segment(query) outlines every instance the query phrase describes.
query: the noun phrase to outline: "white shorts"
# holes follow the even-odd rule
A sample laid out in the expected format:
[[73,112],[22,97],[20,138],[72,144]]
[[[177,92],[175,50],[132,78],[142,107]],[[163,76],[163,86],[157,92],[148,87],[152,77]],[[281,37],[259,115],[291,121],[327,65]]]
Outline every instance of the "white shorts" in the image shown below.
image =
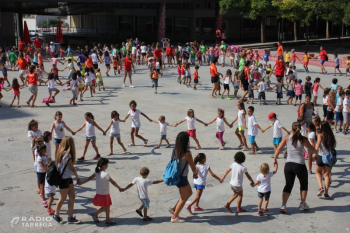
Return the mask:
[[25,75],[27,72],[27,70],[19,70],[20,75]]

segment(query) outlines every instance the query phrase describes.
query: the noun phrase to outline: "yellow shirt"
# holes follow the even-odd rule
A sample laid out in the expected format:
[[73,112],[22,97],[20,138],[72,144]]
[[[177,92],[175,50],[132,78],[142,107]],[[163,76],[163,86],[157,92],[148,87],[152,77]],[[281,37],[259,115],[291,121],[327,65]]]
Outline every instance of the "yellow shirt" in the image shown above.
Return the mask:
[[350,60],[347,60],[346,63],[346,68],[349,69],[350,69]]
[[97,72],[99,73],[96,73],[96,75],[97,81],[102,82],[103,81],[101,73]]
[[310,56],[308,55],[304,55],[303,54],[304,62],[309,62]]
[[288,53],[286,53],[285,58],[285,62],[290,62],[290,54]]

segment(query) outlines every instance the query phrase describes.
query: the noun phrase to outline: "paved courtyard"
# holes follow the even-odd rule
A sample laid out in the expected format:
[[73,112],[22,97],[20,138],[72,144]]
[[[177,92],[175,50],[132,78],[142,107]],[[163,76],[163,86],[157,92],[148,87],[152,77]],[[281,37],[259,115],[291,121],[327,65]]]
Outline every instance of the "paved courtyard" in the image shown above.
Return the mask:
[[[184,209],[179,216],[186,218],[186,224],[171,224],[168,208],[174,205],[179,197],[177,188],[160,184],[149,186],[150,206],[149,215],[155,219],[151,222],[143,222],[134,211],[140,204],[135,186],[122,194],[111,185],[110,192],[112,198],[111,217],[118,222],[116,226],[106,228],[104,222],[95,225],[88,214],[96,210],[91,201],[95,194],[95,180],[81,186],[76,186],[76,197],[74,215],[84,223],[77,225],[59,225],[48,217],[39,197],[36,193],[36,180],[30,148],[30,141],[27,137],[27,124],[32,119],[38,119],[41,132],[49,130],[55,111],[62,111],[65,123],[74,130],[78,129],[84,121],[84,112],[92,112],[97,123],[104,129],[109,125],[111,110],[119,111],[122,120],[130,109],[128,105],[131,100],[137,101],[139,109],[155,121],[163,114],[169,123],[176,123],[185,117],[189,108],[194,109],[196,117],[208,123],[217,115],[217,108],[225,108],[225,117],[231,122],[237,115],[236,100],[211,99],[209,96],[211,88],[209,67],[205,65],[199,68],[200,84],[197,91],[176,83],[176,68],[166,68],[159,82],[158,94],[153,93],[146,66],[137,66],[132,82],[136,88],[122,87],[122,75],[104,77],[106,91],[97,91],[92,99],[87,92],[83,102],[78,102],[78,106],[69,106],[71,91],[62,91],[56,98],[57,102],[47,108],[41,101],[48,94],[46,85],[39,87],[37,107],[33,109],[24,105],[30,94],[27,88],[21,90],[21,108],[8,108],[14,92],[3,92],[0,111],[0,134],[1,150],[0,177],[0,218],[1,232],[168,232],[349,232],[350,226],[350,177],[349,136],[336,133],[338,157],[338,162],[333,169],[332,180],[330,191],[331,199],[327,200],[316,196],[318,188],[315,174],[309,175],[309,191],[307,201],[311,209],[306,212],[299,211],[299,184],[297,180],[288,203],[288,214],[284,215],[280,214],[281,196],[284,185],[284,159],[279,159],[279,170],[272,180],[272,192],[269,207],[269,215],[261,217],[257,213],[257,188],[250,188],[248,179],[244,179],[244,196],[242,206],[249,212],[237,214],[229,214],[223,207],[232,193],[229,182],[230,176],[221,184],[209,175],[207,185],[199,205],[205,210],[191,215]],[[172,149],[167,149],[164,144],[160,149],[153,149],[159,138],[159,125],[141,118],[142,126],[140,131],[141,135],[149,140],[148,147],[143,147],[140,139],[135,139],[137,146],[128,149],[128,155],[122,155],[122,150],[116,142],[114,146],[117,155],[107,157],[110,161],[108,171],[113,179],[122,187],[127,186],[139,173],[140,168],[145,166],[150,169],[149,178],[155,180],[162,179],[162,175],[171,155]],[[224,138],[227,143],[227,150],[219,150],[219,141],[215,138],[216,128],[215,123],[206,127],[196,122],[197,135],[202,147],[200,151],[207,155],[207,163],[218,176],[222,176],[233,161],[233,156],[237,151],[239,142],[233,130],[226,126]],[[282,124],[289,129],[297,116],[297,107],[285,105],[275,106],[275,92],[267,92],[268,105],[260,106],[255,103],[255,115],[260,126],[264,128],[268,126],[267,115],[272,111],[276,112]],[[261,163],[266,162],[273,167],[272,129],[263,134],[259,132],[256,140],[263,153],[255,155],[248,155],[245,164],[253,179],[258,175]],[[90,145],[85,163],[76,163],[77,172],[83,179],[94,173],[96,161],[92,160],[95,151]],[[321,77],[321,86],[328,87],[331,83],[333,68],[328,68],[328,75],[319,75],[320,67],[310,67],[312,80],[316,77]],[[106,156],[109,151],[109,138],[97,131],[97,145],[102,156]],[[121,140],[126,145],[131,142],[129,133],[131,122],[129,118],[126,123],[121,123]],[[74,136],[78,158],[82,155],[85,134],[85,129]],[[176,135],[181,131],[187,130],[185,122],[176,128],[168,127],[168,139],[174,145]],[[349,77],[338,76],[339,85],[349,86]],[[306,74],[298,64],[298,77],[305,81]],[[64,204],[60,216],[66,221],[67,205]],[[9,72],[10,80],[18,76],[18,72]],[[191,148],[193,155],[198,152],[194,150],[195,145],[192,139]],[[45,63],[46,71],[51,67],[50,63]],[[227,68],[218,67],[220,72],[225,72]],[[54,204],[60,195],[57,191]],[[236,202],[232,202],[232,208],[236,208]],[[102,75],[106,68],[101,65]],[[64,67],[59,63],[59,70]],[[67,71],[60,75],[67,76]],[[104,221],[104,213],[100,217]],[[318,104],[323,100],[319,98]]]

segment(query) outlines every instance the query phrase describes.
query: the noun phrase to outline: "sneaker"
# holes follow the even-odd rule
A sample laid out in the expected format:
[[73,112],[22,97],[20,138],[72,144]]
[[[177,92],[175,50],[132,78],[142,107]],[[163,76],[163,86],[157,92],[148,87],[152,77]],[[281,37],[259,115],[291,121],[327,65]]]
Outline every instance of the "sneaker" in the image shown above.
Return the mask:
[[258,213],[256,214],[263,215],[263,211],[260,210],[256,212]]
[[55,211],[52,209],[47,209],[47,211],[46,211],[49,215],[53,215]]
[[125,84],[123,84],[123,87],[125,87]]
[[339,133],[339,132],[337,129],[333,129],[333,130],[335,133]]
[[187,205],[186,208],[191,215],[192,213],[191,206]]
[[329,199],[330,198],[329,194],[326,194],[325,192],[324,197],[325,199]]
[[172,145],[167,145],[166,148],[170,148],[171,146]]
[[224,99],[224,97],[225,96],[221,95],[221,99]]
[[302,203],[300,203],[299,208],[301,210],[309,210],[310,209],[306,202]]
[[144,147],[146,147],[148,142],[148,139],[145,139],[144,143]]
[[78,220],[75,218],[77,217],[69,216],[67,220],[67,223],[70,224],[79,224],[82,222]]
[[185,223],[185,222],[182,218],[178,217],[176,218],[171,218],[171,223]]
[[231,98],[226,98],[226,100],[231,100]]
[[143,215],[141,211],[142,210],[137,209],[136,212],[139,216],[143,217]]
[[108,221],[110,222],[105,222],[106,226],[108,227],[109,226],[116,225],[116,222],[114,221]]
[[96,160],[101,157],[100,154],[96,154],[93,158],[95,160]]
[[247,212],[247,210],[242,208],[238,209],[235,211],[238,213],[244,212]]
[[200,207],[195,206],[193,209],[196,211],[203,211],[204,209]]
[[85,158],[83,157],[81,157],[76,160],[80,161],[85,161]]
[[57,215],[53,214],[53,218],[56,222],[62,224],[60,223],[64,223],[63,222],[62,218]]
[[283,214],[287,213],[286,209],[286,205],[284,204],[283,203],[280,209],[280,212]]
[[264,209],[263,212],[268,213],[270,211],[268,209]]
[[135,86],[131,85],[130,84],[130,88],[135,88]]
[[147,216],[143,218],[143,221],[152,221],[154,219],[148,216]]
[[317,195],[318,196],[322,196],[322,195],[324,192],[323,186],[322,188],[319,188]]
[[47,207],[47,202],[45,201],[43,201],[42,204],[46,209]]

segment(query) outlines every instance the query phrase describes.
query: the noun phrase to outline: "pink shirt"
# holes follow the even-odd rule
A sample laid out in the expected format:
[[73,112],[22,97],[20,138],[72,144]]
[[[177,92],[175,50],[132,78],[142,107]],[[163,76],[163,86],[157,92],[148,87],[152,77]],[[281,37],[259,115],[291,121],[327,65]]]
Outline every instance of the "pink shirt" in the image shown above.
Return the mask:
[[38,53],[38,64],[43,64],[43,58],[41,54],[42,53]]
[[58,58],[52,58],[52,64],[56,65],[57,68],[57,66]]
[[295,84],[295,93],[297,96],[302,95],[303,91],[303,86],[301,84],[297,84],[296,86]]
[[316,92],[317,92],[319,87],[319,83],[315,83],[314,85],[314,89],[312,89]]

